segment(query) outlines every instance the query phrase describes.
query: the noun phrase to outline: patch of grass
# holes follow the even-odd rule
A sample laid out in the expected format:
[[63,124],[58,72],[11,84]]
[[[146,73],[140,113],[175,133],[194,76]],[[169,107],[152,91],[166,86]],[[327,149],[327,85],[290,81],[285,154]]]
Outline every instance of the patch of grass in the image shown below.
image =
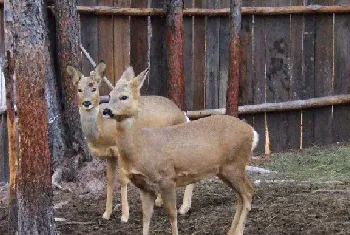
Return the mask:
[[296,152],[282,153],[272,155],[272,160],[265,165],[268,169],[276,171],[285,175],[286,177],[299,180],[309,180],[321,182],[322,181],[331,181],[335,180],[340,181],[350,181],[350,146],[334,146],[326,148],[311,148]]

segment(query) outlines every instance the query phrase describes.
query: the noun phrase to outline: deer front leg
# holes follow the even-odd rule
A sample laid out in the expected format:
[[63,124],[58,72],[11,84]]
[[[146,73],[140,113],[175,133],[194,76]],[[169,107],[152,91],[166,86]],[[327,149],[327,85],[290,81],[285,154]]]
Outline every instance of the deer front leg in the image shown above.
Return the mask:
[[179,213],[183,215],[187,213],[190,210],[191,206],[192,195],[194,187],[194,184],[191,184],[186,186],[183,199],[183,203],[179,210]]
[[127,185],[129,182],[129,180],[126,175],[124,170],[120,166],[119,173],[119,179],[121,187],[121,198],[122,212],[121,221],[124,222],[128,222],[129,216],[129,208],[127,196]]
[[151,218],[153,213],[155,196],[153,196],[153,194],[140,190],[141,199],[143,215],[143,235],[147,235],[149,234],[149,230]]
[[106,209],[103,215],[103,218],[107,220],[109,219],[112,212],[112,207],[113,189],[114,180],[116,169],[116,159],[112,157],[107,159],[107,194],[106,205]]

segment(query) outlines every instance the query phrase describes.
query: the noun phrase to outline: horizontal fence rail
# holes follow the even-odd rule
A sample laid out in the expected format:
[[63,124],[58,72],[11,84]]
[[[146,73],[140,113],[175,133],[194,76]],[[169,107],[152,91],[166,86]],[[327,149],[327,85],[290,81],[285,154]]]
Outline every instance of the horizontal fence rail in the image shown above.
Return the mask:
[[[350,6],[330,6],[311,5],[307,6],[297,6],[275,7],[242,7],[242,15],[277,15],[300,14],[313,14],[346,13],[350,13]],[[98,6],[94,7],[84,6],[78,6],[77,11],[81,14],[109,15],[132,16],[165,16],[167,12],[163,9],[159,8],[122,8],[114,7]],[[230,8],[214,9],[189,8],[183,10],[183,16],[229,16]]]
[[[242,15],[277,15],[300,14],[318,14],[341,13],[350,13],[350,5],[334,6],[323,6],[315,4],[316,5],[298,6],[274,7],[242,7]],[[96,6],[77,6],[78,13],[82,14],[105,15],[128,16],[166,16],[166,10],[159,8],[132,8],[124,7]],[[193,8],[186,8],[182,11],[184,16],[229,16],[230,12],[230,8],[213,9]],[[54,7],[50,6],[48,7],[54,10]],[[0,3],[2,5],[4,4],[3,0]]]

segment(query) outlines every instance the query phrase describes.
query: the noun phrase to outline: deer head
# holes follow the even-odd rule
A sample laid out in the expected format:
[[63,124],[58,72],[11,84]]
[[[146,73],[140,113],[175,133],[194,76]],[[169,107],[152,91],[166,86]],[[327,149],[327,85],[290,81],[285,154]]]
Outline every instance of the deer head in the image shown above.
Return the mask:
[[80,71],[75,68],[71,66],[67,66],[67,73],[71,76],[73,80],[73,84],[77,87],[78,102],[79,108],[86,110],[90,110],[94,108],[94,107],[98,107],[100,99],[99,89],[106,67],[106,63],[100,62],[96,67],[93,72],[92,70],[89,77],[85,77]]
[[109,107],[103,111],[104,116],[108,118],[114,118],[119,122],[125,119],[130,117],[137,116],[140,93],[140,90],[149,71],[149,69],[143,70],[136,78],[132,67],[128,67],[124,72],[121,78],[117,83],[114,89],[110,92],[110,96]]

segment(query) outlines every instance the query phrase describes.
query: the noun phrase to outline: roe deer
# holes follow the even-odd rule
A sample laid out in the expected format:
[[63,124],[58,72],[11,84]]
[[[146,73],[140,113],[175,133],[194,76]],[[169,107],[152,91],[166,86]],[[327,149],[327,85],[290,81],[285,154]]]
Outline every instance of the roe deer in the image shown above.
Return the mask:
[[193,183],[211,175],[216,175],[237,193],[238,199],[236,210],[228,235],[242,235],[247,215],[250,210],[253,193],[253,188],[246,175],[245,167],[258,141],[258,135],[250,125],[234,117],[223,115],[204,118],[190,122],[162,128],[143,128],[139,121],[142,115],[138,110],[138,105],[143,102],[139,93],[147,73],[146,70],[136,77],[130,77],[128,83],[122,86],[116,86],[110,93],[109,107],[103,111],[104,116],[115,119],[117,131],[116,141],[122,163],[128,177],[140,190],[142,202],[143,220],[143,235],[148,235],[151,217],[153,212],[154,200],[158,191],[162,195],[163,203],[171,223],[171,230],[173,235],[178,235],[175,191],[177,187]]
[[[91,72],[89,77],[85,77],[80,71],[71,66],[67,66],[67,72],[73,79],[73,81],[77,88],[78,104],[82,127],[84,133],[91,153],[94,157],[107,160],[107,191],[106,208],[102,218],[109,219],[112,212],[112,201],[113,185],[118,157],[118,152],[115,139],[117,135],[116,124],[115,120],[110,120],[103,118],[101,111],[107,104],[99,104],[100,100],[99,88],[106,66],[103,62],[96,66],[95,70]],[[164,97],[150,96],[142,96],[140,99],[140,113],[142,118],[140,120],[141,125],[145,127],[160,127],[178,124],[187,121],[187,116],[170,100]],[[121,222],[127,222],[129,217],[129,208],[127,198],[127,184],[130,180],[125,176],[122,164],[120,164],[119,179],[121,186],[122,213]],[[191,200],[193,185],[188,185],[186,188],[182,206],[180,210],[184,214],[191,208]],[[124,73],[118,82],[119,86],[127,83],[126,77],[135,76],[132,67],[129,67]],[[156,203],[161,204],[161,198],[158,197]]]

